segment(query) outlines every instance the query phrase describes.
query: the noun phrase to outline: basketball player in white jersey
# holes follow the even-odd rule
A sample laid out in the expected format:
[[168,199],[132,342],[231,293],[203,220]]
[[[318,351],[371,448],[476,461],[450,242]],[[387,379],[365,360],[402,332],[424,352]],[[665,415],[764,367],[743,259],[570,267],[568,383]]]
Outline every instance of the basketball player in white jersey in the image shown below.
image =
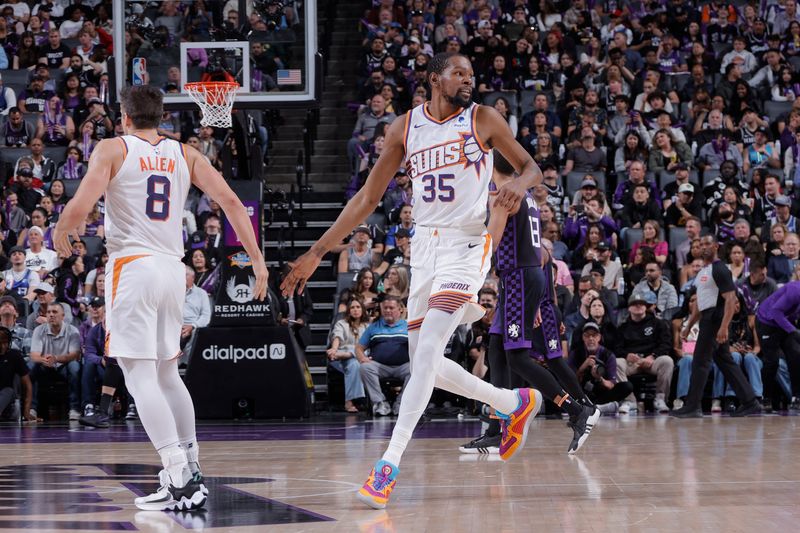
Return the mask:
[[524,445],[528,427],[541,405],[541,394],[531,389],[498,389],[474,376],[443,355],[446,342],[459,324],[476,320],[485,312],[474,301],[490,267],[491,239],[484,224],[492,169],[492,148],[497,148],[521,175],[497,190],[496,203],[515,214],[527,190],[542,181],[540,170],[525,150],[516,142],[506,122],[493,108],[471,103],[474,73],[468,58],[457,54],[438,54],[428,64],[427,80],[432,92],[431,100],[395,120],[388,129],[383,151],[364,186],[346,206],[332,227],[296,262],[281,287],[286,294],[303,287],[324,256],[374,210],[397,169],[404,161],[413,185],[413,213],[417,229],[411,243],[411,286],[408,303],[409,345],[412,373],[403,395],[399,416],[388,448],[382,459],[377,462],[357,497],[372,508],[384,508],[395,485],[401,456],[435,386],[489,404],[504,418],[500,454],[506,460]]
[[101,196],[105,195],[105,233],[109,258],[106,270],[110,273],[106,316],[107,332],[107,354],[116,358],[124,374],[126,385],[135,399],[141,422],[160,456],[164,468],[159,475],[161,486],[154,494],[135,499],[136,506],[145,510],[191,510],[204,506],[207,495],[199,465],[192,400],[178,373],[178,362],[185,282],[185,268],[183,264],[182,215],[190,185],[194,184],[219,203],[252,261],[256,282],[254,298],[262,300],[266,294],[267,268],[245,208],[221,176],[197,150],[159,135],[155,132],[163,113],[162,94],[155,86],[124,87],[120,96],[124,136],[101,141],[92,153],[87,173],[59,219],[54,235],[55,246],[60,255],[69,256],[72,252],[70,238]]

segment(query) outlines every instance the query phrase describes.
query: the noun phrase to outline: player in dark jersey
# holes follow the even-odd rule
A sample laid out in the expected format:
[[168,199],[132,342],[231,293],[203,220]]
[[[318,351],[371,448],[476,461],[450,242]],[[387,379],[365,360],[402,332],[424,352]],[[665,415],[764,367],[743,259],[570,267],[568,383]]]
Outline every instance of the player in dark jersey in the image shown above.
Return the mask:
[[[567,365],[562,352],[558,317],[554,310],[553,299],[552,274],[548,279],[542,267],[544,251],[541,246],[539,209],[529,192],[515,214],[492,206],[488,229],[493,238],[497,272],[501,279],[500,300],[490,332],[488,355],[491,383],[497,386],[501,383],[510,384],[512,372],[535,386],[546,397],[569,413],[574,434],[567,453],[575,453],[583,444],[600,416],[600,411],[594,405],[585,405],[578,400],[587,400],[574,374]],[[501,440],[499,424],[493,421],[485,434],[459,448],[464,453],[493,453]],[[508,180],[513,179],[514,169],[499,153],[495,153],[493,183],[492,188],[500,187]],[[550,372],[531,358],[538,352],[542,358],[547,357],[548,367],[573,391],[574,397],[567,393]],[[541,310],[541,325],[535,323]]]

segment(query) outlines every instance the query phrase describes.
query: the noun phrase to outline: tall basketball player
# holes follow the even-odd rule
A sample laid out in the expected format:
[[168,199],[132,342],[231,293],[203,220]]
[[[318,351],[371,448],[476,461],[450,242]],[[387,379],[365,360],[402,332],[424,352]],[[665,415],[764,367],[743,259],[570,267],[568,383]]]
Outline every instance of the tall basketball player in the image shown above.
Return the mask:
[[190,184],[194,184],[219,203],[251,258],[256,279],[254,298],[261,300],[266,294],[267,269],[246,210],[219,173],[195,149],[157,135],[156,128],[163,114],[162,94],[156,87],[124,87],[120,96],[124,136],[101,141],[92,153],[87,174],[60,217],[54,235],[56,250],[65,257],[72,253],[70,237],[101,196],[105,195],[105,231],[109,259],[106,269],[111,275],[107,305],[107,353],[116,359],[123,372],[126,384],[135,399],[141,422],[160,456],[164,468],[159,475],[161,486],[154,494],[135,499],[136,506],[145,510],[188,510],[203,507],[208,493],[201,474],[192,400],[178,373],[178,362],[186,270],[183,264],[182,215]]
[[[541,244],[539,208],[528,191],[517,213],[512,213],[496,205],[492,205],[488,227],[496,253],[496,267],[500,280],[500,302],[491,328],[488,355],[491,383],[496,386],[506,386],[511,383],[510,371],[517,374],[570,415],[574,436],[568,448],[570,454],[577,452],[585,441],[600,416],[600,409],[578,402],[585,398],[574,372],[568,367],[562,353],[559,323],[552,304],[552,287],[547,286],[552,277],[546,275],[543,266],[549,259]],[[461,447],[462,453],[497,453],[501,438],[498,424],[493,421],[484,435]],[[500,188],[513,179],[514,169],[501,154],[495,153],[492,187]],[[541,358],[547,358],[549,371],[532,359],[532,352]],[[567,393],[551,372],[557,376],[573,391],[573,396]],[[535,328],[537,313],[541,319],[540,327]]]
[[376,464],[357,497],[372,508],[384,508],[396,482],[401,456],[435,386],[490,405],[504,418],[500,454],[506,460],[524,445],[529,424],[541,406],[541,394],[531,389],[506,390],[489,385],[443,355],[446,342],[459,324],[476,320],[485,312],[475,301],[490,266],[491,239],[484,224],[492,167],[492,147],[496,147],[521,174],[497,191],[496,203],[514,212],[528,189],[542,181],[540,170],[524,149],[516,142],[506,122],[494,109],[471,103],[474,74],[469,60],[460,54],[438,54],[428,64],[427,80],[432,92],[431,100],[396,120],[388,129],[383,151],[364,186],[345,207],[335,223],[308,252],[296,260],[281,287],[286,294],[304,286],[324,255],[375,209],[397,168],[405,161],[413,186],[413,213],[417,228],[411,243],[412,279],[408,303],[409,345],[412,373],[404,393],[399,414],[387,452]]

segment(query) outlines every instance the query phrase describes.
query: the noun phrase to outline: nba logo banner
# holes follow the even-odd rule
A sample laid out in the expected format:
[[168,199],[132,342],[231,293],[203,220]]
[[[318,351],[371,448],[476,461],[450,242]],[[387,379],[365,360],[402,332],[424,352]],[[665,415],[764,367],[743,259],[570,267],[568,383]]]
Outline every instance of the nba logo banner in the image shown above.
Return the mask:
[[141,57],[137,57],[132,59],[132,85],[136,86],[148,84],[147,76],[146,63],[146,59]]

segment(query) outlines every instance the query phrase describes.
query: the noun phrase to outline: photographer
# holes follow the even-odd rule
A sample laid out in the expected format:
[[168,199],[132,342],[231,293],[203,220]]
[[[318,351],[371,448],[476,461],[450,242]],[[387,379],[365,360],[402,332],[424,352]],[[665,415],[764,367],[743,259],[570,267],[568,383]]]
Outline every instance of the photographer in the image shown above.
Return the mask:
[[613,219],[603,214],[603,207],[600,196],[598,195],[583,204],[569,206],[569,215],[566,220],[562,237],[576,249],[581,248],[585,243],[589,230],[590,225],[595,224],[602,226],[604,235],[602,236],[604,240],[611,239],[617,228],[616,224]]
[[568,363],[575,371],[580,382],[589,397],[600,409],[605,414],[613,414],[617,412],[618,404],[634,391],[630,382],[617,382],[616,355],[603,346],[600,328],[595,322],[587,322],[582,329],[582,346],[579,342],[571,349],[568,359]]

